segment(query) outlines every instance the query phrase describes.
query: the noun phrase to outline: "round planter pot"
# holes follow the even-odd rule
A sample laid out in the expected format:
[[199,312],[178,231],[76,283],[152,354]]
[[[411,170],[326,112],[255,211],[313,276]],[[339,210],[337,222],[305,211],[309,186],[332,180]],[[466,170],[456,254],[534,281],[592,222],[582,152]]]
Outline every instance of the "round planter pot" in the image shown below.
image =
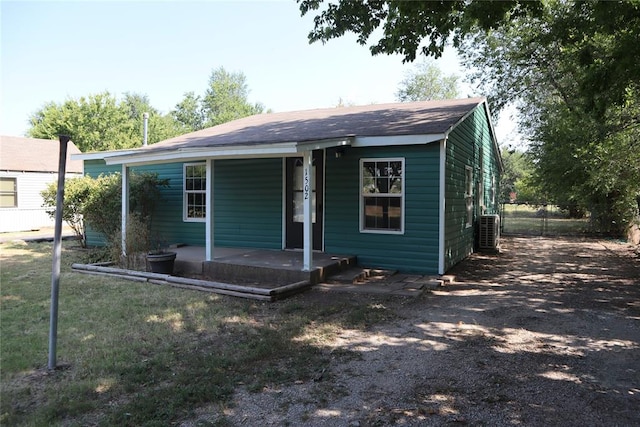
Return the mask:
[[155,273],[166,274],[173,274],[174,264],[177,254],[174,252],[166,252],[159,254],[147,254],[147,259],[151,272]]

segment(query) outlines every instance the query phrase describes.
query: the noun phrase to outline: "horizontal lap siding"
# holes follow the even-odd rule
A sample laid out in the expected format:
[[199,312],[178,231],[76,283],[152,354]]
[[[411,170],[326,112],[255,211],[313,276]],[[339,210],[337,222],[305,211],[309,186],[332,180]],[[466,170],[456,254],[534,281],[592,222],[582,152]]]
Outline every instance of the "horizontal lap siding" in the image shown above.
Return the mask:
[[[484,196],[485,213],[492,213],[497,212],[497,199],[494,203],[491,197],[491,175],[495,176],[497,193],[497,183],[499,179],[499,154],[495,151],[487,115],[481,105],[462,123],[451,132],[447,141],[446,156],[445,181],[445,270],[450,268],[473,252],[478,198],[477,194],[480,175],[480,151],[483,151],[483,182],[482,189]],[[474,226],[470,227],[465,226],[467,217],[465,199],[465,166],[471,166],[473,170],[474,210]]]
[[[334,150],[327,150],[325,200],[325,252],[357,255],[359,263],[364,266],[427,274],[437,273],[438,263],[438,237],[439,151],[438,143],[429,145],[370,148],[347,148],[341,158],[336,158]],[[386,158],[388,157],[403,157],[405,161],[405,230],[403,235],[360,232],[360,218],[359,159],[364,158]]]
[[[168,164],[150,165],[134,167],[129,170],[134,173],[149,172],[157,172],[160,179],[169,179],[169,186],[160,188],[161,198],[157,202],[153,216],[152,231],[159,239],[167,244],[182,243],[193,245],[204,245],[205,241],[204,228],[204,222],[183,222],[183,163],[168,163]],[[101,174],[119,173],[122,169],[121,165],[106,165],[103,160],[87,160],[85,164],[85,173],[95,178]],[[100,234],[93,231],[88,226],[87,233],[87,240],[89,245],[104,245],[104,239]]]
[[250,159],[248,160],[218,160],[214,162],[214,228],[215,244],[220,246],[282,249],[282,191],[283,186],[282,173],[283,164],[282,159]]

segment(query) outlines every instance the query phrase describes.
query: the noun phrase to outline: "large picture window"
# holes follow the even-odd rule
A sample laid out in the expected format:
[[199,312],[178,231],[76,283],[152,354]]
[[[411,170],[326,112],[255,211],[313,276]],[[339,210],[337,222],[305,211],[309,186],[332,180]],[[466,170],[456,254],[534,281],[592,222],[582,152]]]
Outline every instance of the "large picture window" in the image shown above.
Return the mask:
[[4,177],[0,179],[0,208],[10,208],[17,207],[17,178],[10,178]]
[[184,212],[183,216],[185,221],[204,221],[206,217],[206,163],[199,163],[195,164],[184,164]]
[[369,232],[394,233],[404,233],[404,158],[388,158],[386,159],[360,159],[361,216],[361,231]]

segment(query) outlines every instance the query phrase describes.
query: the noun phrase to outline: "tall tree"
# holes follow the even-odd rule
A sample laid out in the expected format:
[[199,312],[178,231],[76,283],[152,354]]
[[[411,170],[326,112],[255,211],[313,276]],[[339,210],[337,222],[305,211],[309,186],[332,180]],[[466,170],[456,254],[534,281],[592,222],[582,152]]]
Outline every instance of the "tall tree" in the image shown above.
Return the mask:
[[108,91],[76,99],[70,99],[60,104],[49,102],[31,116],[30,120],[31,126],[28,132],[29,136],[38,138],[53,139],[57,138],[59,134],[68,134],[81,151],[99,151],[135,147],[140,139],[135,137],[134,123],[129,118],[129,113]]
[[636,67],[629,67],[627,55],[640,54],[640,4],[618,4],[595,2],[551,2],[540,16],[518,18],[487,33],[479,33],[468,37],[462,45],[465,62],[476,67],[475,79],[499,106],[516,101],[522,118],[520,129],[530,137],[536,167],[535,180],[555,202],[589,210],[601,231],[622,232],[637,216],[640,190],[640,70]]
[[457,88],[458,77],[454,75],[445,75],[433,61],[426,59],[415,66],[414,70],[406,74],[404,79],[400,83],[395,97],[401,102],[414,101],[423,101],[455,98],[459,96],[458,86]]
[[184,98],[177,104],[172,112],[173,117],[185,132],[192,132],[205,128],[205,114],[203,110],[202,101],[201,97],[196,95],[193,91],[184,94]]
[[348,0],[339,0],[335,3],[324,4],[324,0],[297,0],[302,15],[309,13],[318,13],[314,19],[314,28],[307,37],[311,43],[319,41],[323,43],[342,36],[347,32],[355,33],[359,44],[366,45],[375,30],[382,27],[382,37],[374,44],[370,45],[371,54],[388,54],[397,53],[403,55],[405,62],[414,60],[418,51],[427,56],[439,57],[451,38],[456,46],[464,35],[472,28],[491,29],[500,23],[528,13],[537,13],[542,7],[542,2],[513,1],[499,1],[489,2],[476,0],[436,1],[406,1],[384,0],[364,2]]
[[260,103],[252,104],[248,102],[248,86],[246,82],[246,76],[240,72],[228,72],[222,66],[217,69],[213,70],[210,76],[208,87],[202,102],[203,110],[205,118],[205,127],[213,126],[233,120],[255,114],[262,113],[265,107]]
[[154,143],[177,135],[182,131],[170,115],[163,115],[151,106],[147,96],[128,92],[120,102],[108,92],[103,92],[76,99],[70,99],[60,104],[52,102],[46,104],[30,117],[31,126],[28,132],[31,137],[54,139],[60,134],[68,134],[81,151],[99,151],[139,147],[142,142],[142,112],[149,112],[149,143]]
[[146,94],[142,94],[125,92],[122,102],[123,106],[129,113],[129,118],[133,123],[134,128],[138,136],[140,142],[143,138],[144,121],[143,114],[149,113],[148,126],[148,143],[152,144],[181,134],[183,130],[172,114],[161,114],[156,108],[151,105],[149,98]]

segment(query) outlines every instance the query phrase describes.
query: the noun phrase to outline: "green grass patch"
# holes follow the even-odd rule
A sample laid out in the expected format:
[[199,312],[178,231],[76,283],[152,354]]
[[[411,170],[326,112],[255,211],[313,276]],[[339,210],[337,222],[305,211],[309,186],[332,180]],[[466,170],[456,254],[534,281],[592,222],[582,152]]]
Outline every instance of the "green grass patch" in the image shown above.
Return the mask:
[[[328,343],[344,328],[364,328],[394,318],[393,310],[370,299],[336,297],[332,299],[323,298],[322,304],[304,294],[277,303],[264,303],[205,293],[72,272],[69,265],[91,258],[91,253],[75,247],[76,242],[64,242],[60,286],[57,363],[66,368],[50,372],[46,371],[48,344],[51,275],[51,243],[12,243],[0,244],[1,263],[0,280],[1,383],[0,425],[108,425],[141,426],[170,425],[189,418],[198,407],[214,404],[225,406],[238,385],[257,392],[269,385],[311,380],[334,357],[352,357],[348,351],[330,354]],[[226,425],[223,417],[217,425]]]

